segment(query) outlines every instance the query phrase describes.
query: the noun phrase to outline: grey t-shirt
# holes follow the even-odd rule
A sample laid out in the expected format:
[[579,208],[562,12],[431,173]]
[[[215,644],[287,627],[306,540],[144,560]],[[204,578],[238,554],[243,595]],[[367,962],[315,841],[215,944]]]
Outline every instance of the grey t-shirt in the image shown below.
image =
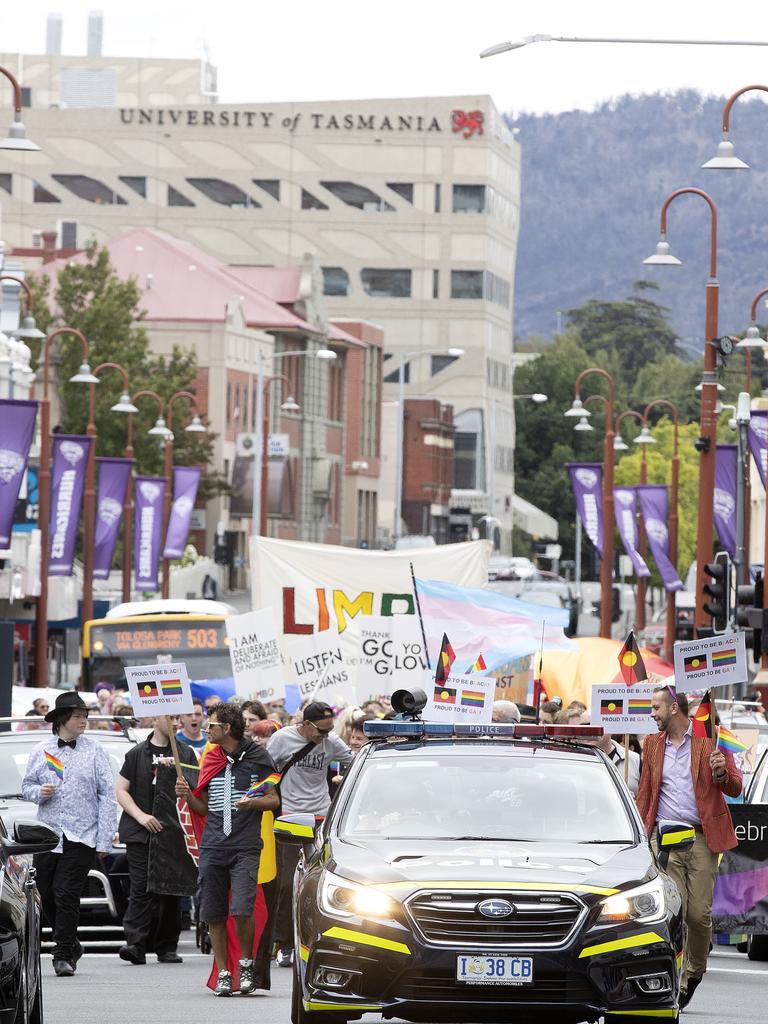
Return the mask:
[[[280,786],[283,814],[306,813],[325,815],[330,804],[327,774],[328,768],[336,760],[343,766],[350,764],[354,756],[348,745],[332,732],[290,768]],[[294,725],[275,732],[268,742],[267,751],[280,772],[292,756],[309,742]]]

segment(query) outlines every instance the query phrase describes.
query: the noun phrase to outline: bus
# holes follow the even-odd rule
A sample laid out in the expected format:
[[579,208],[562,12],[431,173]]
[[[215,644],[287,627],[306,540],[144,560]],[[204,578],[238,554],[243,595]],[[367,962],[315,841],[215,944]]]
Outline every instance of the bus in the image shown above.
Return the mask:
[[97,690],[100,683],[125,684],[124,669],[129,666],[168,662],[184,662],[193,687],[193,694],[202,698],[208,693],[216,693],[225,700],[234,694],[234,684],[224,624],[226,617],[236,611],[232,606],[220,601],[159,599],[119,604],[111,609],[104,618],[87,621],[83,628],[84,688],[91,691]]

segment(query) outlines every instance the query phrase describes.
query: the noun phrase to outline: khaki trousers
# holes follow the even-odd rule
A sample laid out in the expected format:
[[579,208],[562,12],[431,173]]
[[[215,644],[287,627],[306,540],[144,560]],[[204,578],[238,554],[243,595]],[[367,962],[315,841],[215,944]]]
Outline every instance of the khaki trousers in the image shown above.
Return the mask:
[[[705,973],[711,938],[711,910],[714,882],[718,869],[719,855],[709,850],[704,835],[697,832],[694,844],[687,849],[671,852],[666,871],[676,884],[682,897],[684,918],[687,926],[687,940],[681,980],[681,992],[686,993],[688,977],[693,976],[699,977]],[[654,849],[658,852],[657,835],[654,829],[653,842]]]

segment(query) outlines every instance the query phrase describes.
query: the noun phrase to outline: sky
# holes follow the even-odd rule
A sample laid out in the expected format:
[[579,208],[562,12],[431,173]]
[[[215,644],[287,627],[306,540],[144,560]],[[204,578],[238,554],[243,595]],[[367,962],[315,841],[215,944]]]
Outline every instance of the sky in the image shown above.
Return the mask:
[[640,3],[563,0],[387,0],[382,5],[363,0],[145,0],[4,0],[0,5],[0,52],[43,53],[47,13],[61,13],[64,20],[63,53],[84,55],[88,11],[99,8],[105,16],[103,55],[191,58],[207,54],[218,69],[221,102],[268,102],[490,93],[499,109],[512,114],[587,110],[621,95],[694,88],[706,94],[727,96],[743,86],[768,80],[768,47],[677,46],[548,42],[482,60],[478,52],[497,42],[539,34],[558,36],[752,40],[768,42],[768,20],[759,18],[761,7],[750,0],[732,0],[726,7],[689,0],[644,0]]

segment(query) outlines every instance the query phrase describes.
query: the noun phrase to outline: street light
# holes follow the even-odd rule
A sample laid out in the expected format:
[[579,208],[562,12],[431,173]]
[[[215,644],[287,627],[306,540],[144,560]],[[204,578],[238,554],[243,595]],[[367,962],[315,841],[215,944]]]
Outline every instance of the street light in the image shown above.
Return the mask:
[[754,91],[768,92],[768,86],[762,85],[749,85],[738,90],[727,99],[722,113],[722,140],[718,146],[716,156],[700,166],[704,169],[737,170],[749,169],[749,165],[735,155],[735,149],[730,139],[730,115],[731,109],[736,100],[747,92]]
[[25,128],[21,121],[22,101],[22,94],[20,84],[12,73],[0,65],[0,73],[6,77],[12,86],[14,97],[14,105],[15,117],[8,131],[8,136],[0,141],[0,149],[18,151],[39,151],[40,147],[26,137]]
[[[283,373],[268,377],[263,380],[263,420],[261,434],[261,444],[260,511],[259,532],[261,536],[266,536],[268,523],[268,447],[270,406],[269,401],[272,383],[277,379],[290,386],[290,380]],[[284,412],[300,412],[300,406],[292,396],[288,396],[281,404],[280,409]]]
[[45,334],[37,328],[34,318],[31,313],[32,299],[31,291],[26,281],[11,274],[0,273],[0,282],[5,281],[14,282],[24,294],[24,306],[26,313],[20,316],[20,326],[6,335],[0,330],[0,377],[8,379],[8,397],[13,398],[16,384],[27,389],[35,379],[30,366],[31,352],[26,343],[27,340],[41,340],[45,338]]
[[[715,477],[715,456],[717,432],[717,423],[714,410],[717,392],[713,385],[717,385],[715,345],[711,344],[718,336],[718,319],[719,287],[717,277],[717,208],[711,197],[705,191],[691,187],[684,187],[674,191],[665,199],[661,209],[660,228],[660,244],[666,241],[667,211],[672,201],[684,194],[698,195],[708,204],[710,212],[710,270],[706,288],[704,366],[700,406],[700,447],[697,553],[697,570],[695,626],[697,630],[706,627],[706,614],[703,606],[704,602],[705,566],[711,560],[713,532],[713,501]],[[653,264],[659,264],[658,253],[643,262]]]
[[[576,380],[574,401],[571,407],[564,415],[568,417],[579,416],[579,423],[575,424],[574,430],[593,430],[587,418],[590,414],[586,407],[590,403],[599,402],[605,405],[605,429],[603,467],[603,549],[601,553],[600,584],[601,588],[600,637],[610,638],[612,633],[613,532],[614,528],[613,478],[614,462],[614,402],[615,390],[613,378],[608,372],[600,368],[590,368],[581,372]],[[598,394],[591,395],[584,404],[580,399],[580,390],[583,380],[590,375],[598,375],[608,382],[608,397]]]
[[540,42],[595,43],[630,44],[687,45],[728,46],[768,46],[768,42],[723,40],[667,39],[595,37],[576,37],[554,36],[546,34],[537,34],[515,41],[507,41],[498,43],[481,51],[480,57],[484,58],[521,48],[527,45]]
[[407,353],[400,351],[399,356],[398,381],[399,386],[398,399],[398,413],[396,443],[395,487],[395,497],[393,519],[393,538],[396,546],[402,535],[402,514],[404,439],[405,409],[405,365],[410,359],[422,356],[436,354],[444,355],[457,359],[464,355],[464,348],[450,347],[446,349],[430,349]]
[[[650,433],[644,416],[633,410],[628,410],[617,417],[615,425],[616,438],[621,439],[621,425],[627,419],[636,419],[641,425],[641,432],[633,439],[633,443],[642,445],[642,454],[640,476],[640,484],[647,484],[646,444],[655,442]],[[635,628],[639,631],[644,629],[646,624],[646,578],[638,575],[636,580],[635,595]],[[645,535],[641,517],[638,527],[638,552],[644,560],[646,553]],[[614,452],[618,448],[614,441]],[[624,450],[628,450],[628,446],[624,445]]]

